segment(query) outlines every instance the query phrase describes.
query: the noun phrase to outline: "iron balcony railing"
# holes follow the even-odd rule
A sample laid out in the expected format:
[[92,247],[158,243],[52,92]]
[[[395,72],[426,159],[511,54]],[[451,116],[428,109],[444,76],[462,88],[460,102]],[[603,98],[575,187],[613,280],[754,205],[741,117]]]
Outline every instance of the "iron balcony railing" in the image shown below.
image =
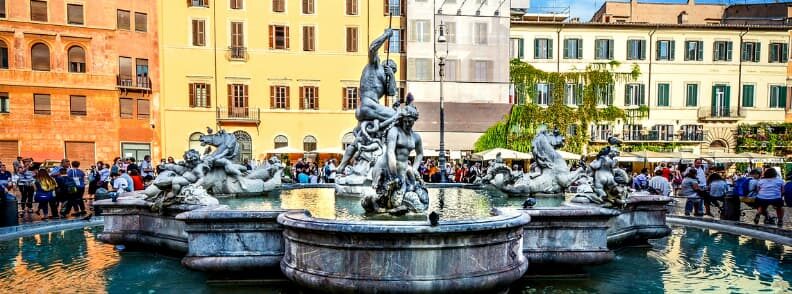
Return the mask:
[[133,77],[117,75],[117,87],[122,89],[133,90],[146,90],[150,91],[152,87],[151,79],[146,75],[140,75]]
[[702,131],[696,131],[690,132],[682,131],[679,136],[679,140],[681,141],[696,142],[703,142],[704,140],[704,132]]
[[700,107],[698,113],[698,118],[701,120],[737,120],[741,118],[745,118],[745,112],[735,109],[727,107],[714,107],[716,108],[708,107]]
[[260,124],[260,108],[236,107],[223,107],[221,106],[216,108],[216,118],[218,122],[230,122],[249,123],[253,123]]
[[246,47],[238,46],[232,46],[228,48],[229,52],[229,59],[234,60],[246,60],[247,58],[247,54]]

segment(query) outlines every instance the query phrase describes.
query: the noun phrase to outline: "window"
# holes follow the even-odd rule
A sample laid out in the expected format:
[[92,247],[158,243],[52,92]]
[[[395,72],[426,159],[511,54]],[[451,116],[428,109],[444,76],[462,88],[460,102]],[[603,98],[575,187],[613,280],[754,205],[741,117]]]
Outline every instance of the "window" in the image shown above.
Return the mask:
[[699,89],[698,84],[687,84],[686,87],[686,102],[685,106],[688,107],[697,107],[698,105]]
[[38,43],[33,45],[31,49],[31,64],[32,70],[41,71],[50,71],[50,54],[48,46],[42,43]]
[[302,0],[302,13],[305,14],[314,14],[315,12],[315,0]]
[[78,46],[72,46],[68,51],[69,72],[78,73],[83,73],[87,71],[85,67],[86,63],[85,58],[85,53],[83,48]]
[[712,86],[711,110],[710,115],[713,117],[731,117],[730,100],[730,85],[717,84]]
[[488,27],[487,23],[475,23],[475,29],[474,33],[475,39],[475,44],[484,45],[488,44]]
[[713,61],[732,61],[732,41],[716,41],[713,45]]
[[0,0],[0,18],[6,18],[6,15],[5,0]]
[[788,60],[788,43],[770,43],[769,48],[769,63],[786,63]]
[[673,125],[656,125],[652,127],[652,136],[657,136],[653,138],[651,137],[648,139],[653,140],[668,141],[672,141],[674,140],[674,136]]
[[120,98],[120,117],[123,118],[131,118],[133,117],[134,107],[134,100],[130,98]]
[[645,105],[644,92],[644,88],[645,88],[643,84],[625,84],[625,106],[641,106]]
[[231,22],[231,58],[237,59],[241,59],[245,57],[244,43],[244,23],[240,22]]
[[517,58],[519,59],[523,59],[524,57],[524,39],[520,38],[511,38],[510,41],[510,58],[513,59]]
[[315,137],[309,135],[304,138],[303,143],[304,151],[307,152],[315,151],[317,148],[317,141]]
[[[452,44],[457,42],[456,41],[456,27],[455,22],[447,22],[445,23],[446,27],[445,30],[447,42]],[[452,2],[447,2],[450,3]]]
[[243,9],[243,0],[230,0],[230,8],[233,9]]
[[757,42],[744,42],[742,46],[741,55],[741,60],[745,62],[759,62],[760,58],[761,50],[761,43]]
[[140,32],[146,32],[147,30],[147,14],[145,13],[136,12],[135,15],[135,31]]
[[358,15],[358,0],[346,0],[346,10],[345,8],[346,15]]
[[272,0],[272,11],[275,12],[285,12],[285,5],[286,0]]
[[601,124],[597,125],[592,125],[592,136],[591,140],[594,141],[605,141],[610,137],[612,136],[612,132],[611,127],[612,126],[604,124]]
[[270,104],[272,109],[290,109],[289,96],[289,86],[271,86],[270,89],[271,93],[271,97]]
[[70,24],[82,25],[84,22],[83,5],[77,4],[67,4],[67,23]]
[[571,106],[575,106],[582,105],[582,101],[583,85],[581,84],[569,84],[569,83],[565,85],[565,104]]
[[122,10],[117,10],[117,29],[130,30],[130,11]]
[[84,96],[71,95],[70,98],[70,114],[74,116],[83,116],[87,115],[86,97]]
[[537,83],[536,86],[535,96],[534,99],[534,103],[540,105],[545,105],[543,106],[549,105],[553,102],[552,101],[549,84],[545,83]]
[[614,84],[608,84],[606,85],[595,85],[594,88],[598,106],[612,106],[614,99]]
[[359,93],[357,87],[342,87],[343,106],[343,110],[352,110],[356,109],[359,101]]
[[269,25],[269,49],[289,49],[289,27],[281,25]]
[[199,132],[194,132],[196,133],[192,133],[189,137],[188,144],[188,150],[195,150],[197,151],[206,149],[203,147],[205,146],[201,146],[200,136],[204,135],[203,134]]
[[145,120],[149,119],[150,113],[150,101],[145,99],[138,99],[137,102],[137,119],[141,120]]
[[685,41],[685,61],[703,61],[703,41]]
[[4,41],[0,40],[0,69],[8,69],[9,67],[9,53],[7,44]]
[[680,129],[680,141],[703,141],[703,125],[683,125]]
[[632,124],[628,124],[624,126],[623,131],[623,136],[625,140],[630,141],[638,141],[642,140],[643,126],[641,125]]
[[275,137],[273,141],[275,150],[276,149],[279,148],[288,147],[288,139],[287,137],[282,135],[279,135]]
[[408,79],[420,80],[424,81],[431,80],[433,75],[432,67],[433,69],[432,59],[428,58],[417,58],[413,59],[408,59],[408,68],[407,72],[408,76]]
[[[458,74],[459,68],[459,60],[449,59],[448,59],[444,62],[446,63],[444,71],[445,75],[444,79],[447,81],[457,81],[459,80],[458,76],[460,75]],[[439,78],[439,71],[437,71],[438,75],[438,80]]]
[[192,20],[192,46],[206,46],[205,25],[205,20]]
[[574,38],[570,39],[564,39],[564,59],[583,59],[583,44],[582,39],[577,39]]
[[430,42],[430,37],[429,20],[413,20],[411,26],[410,41],[419,42]]
[[399,29],[393,29],[393,33],[386,45],[387,52],[398,53],[403,53],[405,47],[404,45],[403,30]]
[[786,86],[772,85],[774,86],[770,86],[770,103],[769,108],[780,108],[782,109],[786,107],[786,102],[787,90]]
[[671,40],[657,40],[656,56],[656,60],[660,61],[662,60],[669,61],[673,61],[675,58],[675,41]]
[[9,94],[4,92],[0,92],[0,113],[10,113],[10,103]]
[[612,60],[613,58],[614,41],[611,39],[595,39],[595,59],[600,60]]
[[578,129],[578,125],[572,124],[567,126],[566,135],[569,137],[573,137],[577,136]]
[[303,32],[303,51],[315,51],[315,27],[311,26],[306,26],[302,28]]
[[228,110],[229,116],[234,117],[247,117],[248,113],[249,97],[248,93],[249,88],[247,84],[227,84],[228,102]]
[[358,50],[358,28],[356,27],[347,27],[346,30],[346,52],[357,52]]
[[474,81],[481,82],[487,82],[493,80],[493,68],[492,61],[473,60],[474,70]]
[[646,40],[627,40],[627,60],[646,60]]
[[251,136],[247,132],[239,130],[234,132],[233,133],[239,146],[239,161],[252,160],[253,158],[253,145]]
[[742,107],[755,107],[755,102],[754,104],[755,96],[755,86],[750,84],[744,84],[742,90],[743,88],[742,99]]
[[121,85],[130,87],[133,86],[133,69],[132,58],[121,56],[123,57],[119,57],[119,81]]
[[553,59],[553,43],[551,39],[543,38],[538,38],[534,40],[534,59]]
[[148,59],[136,59],[136,83],[137,87],[146,88],[151,88],[149,80],[149,76]]
[[660,107],[669,107],[670,105],[670,84],[666,83],[659,83],[658,85],[657,102],[657,106]]
[[315,86],[304,86],[300,88],[300,109],[304,109],[319,110],[319,88]]
[[207,108],[211,106],[210,91],[211,86],[207,83],[189,83],[189,102],[190,107],[202,107]]
[[209,0],[189,0],[187,4],[191,7],[209,7]]
[[48,22],[48,16],[47,1],[31,0],[30,3],[31,21]]
[[384,0],[384,14],[386,15],[399,16],[403,15],[401,0]]
[[34,114],[42,114],[47,115],[51,114],[51,106],[50,95],[46,94],[35,94],[33,95],[34,101]]
[[346,149],[349,145],[354,144],[355,140],[355,135],[351,132],[347,133],[342,137],[342,145],[344,150],[346,150]]

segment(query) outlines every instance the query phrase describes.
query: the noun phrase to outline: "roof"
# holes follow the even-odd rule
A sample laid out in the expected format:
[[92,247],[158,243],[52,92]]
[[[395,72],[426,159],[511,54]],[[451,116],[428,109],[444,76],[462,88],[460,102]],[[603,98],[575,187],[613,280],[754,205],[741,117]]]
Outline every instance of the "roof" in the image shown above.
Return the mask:
[[543,22],[511,21],[511,26],[561,26],[573,28],[576,27],[594,27],[617,28],[659,28],[682,29],[700,29],[723,30],[743,30],[748,29],[755,30],[786,31],[792,29],[792,25],[775,25],[731,24],[679,24],[657,23],[631,23],[627,22],[619,23],[606,23],[592,22],[570,23],[548,22]]
[[[445,126],[445,131],[450,132],[460,132],[483,133],[497,122],[501,120],[510,112],[512,105],[504,103],[466,103],[444,102]],[[420,117],[413,128],[417,131],[429,131],[434,132],[439,131],[439,112],[440,106],[439,102],[416,102],[415,104],[420,113]]]

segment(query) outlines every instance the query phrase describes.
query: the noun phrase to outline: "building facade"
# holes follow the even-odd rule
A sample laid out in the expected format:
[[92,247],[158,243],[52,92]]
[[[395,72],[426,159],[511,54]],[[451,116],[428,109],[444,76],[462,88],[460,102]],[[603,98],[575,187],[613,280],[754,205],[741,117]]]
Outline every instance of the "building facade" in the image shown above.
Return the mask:
[[157,103],[159,95],[159,54],[156,49],[158,40],[157,30],[157,1],[110,0],[106,1],[22,0],[16,1],[0,1],[0,126],[0,161],[9,162],[17,156],[32,157],[37,161],[67,158],[84,162],[86,167],[98,160],[108,161],[119,156],[133,156],[140,159],[147,154],[158,155]]
[[[221,128],[236,135],[242,146],[242,157],[259,159],[275,149],[287,147],[296,152],[320,150],[336,152],[353,141],[352,131],[356,125],[354,110],[359,102],[359,79],[368,59],[368,45],[390,27],[396,31],[393,38],[379,52],[380,59],[390,58],[398,63],[397,80],[402,89],[405,69],[403,31],[405,7],[401,1],[391,0],[378,1],[356,0],[323,1],[313,0],[270,0],[264,1],[242,0],[228,1],[193,0],[189,1],[161,1],[163,16],[167,15],[167,23],[162,22],[160,47],[163,57],[163,97],[161,105],[162,144],[165,155],[179,157],[190,147],[202,151],[198,137],[207,132],[206,127]],[[393,102],[391,98],[382,101],[386,106]]]
[[592,17],[591,22],[606,23],[642,23],[665,24],[720,24],[727,6],[728,5],[708,3],[698,3],[694,0],[689,0],[685,3],[652,1],[653,2],[640,2],[637,0],[631,0],[627,2],[606,1]]
[[[648,144],[659,143],[680,151],[704,152],[717,151],[734,152],[736,143],[735,133],[738,123],[783,122],[788,108],[788,93],[786,82],[789,34],[787,27],[771,26],[704,25],[605,23],[551,23],[514,21],[511,30],[513,56],[548,72],[569,72],[583,69],[594,63],[621,62],[617,72],[630,72],[633,66],[639,66],[641,75],[635,80],[614,85],[600,102],[601,106],[613,105],[633,113],[643,113],[624,121],[590,126],[591,142],[601,142],[611,135],[618,135],[629,144]],[[546,103],[547,91],[547,85],[538,83],[532,94],[533,103]],[[574,104],[576,99],[566,99],[565,103]],[[564,96],[575,95],[572,90]]]

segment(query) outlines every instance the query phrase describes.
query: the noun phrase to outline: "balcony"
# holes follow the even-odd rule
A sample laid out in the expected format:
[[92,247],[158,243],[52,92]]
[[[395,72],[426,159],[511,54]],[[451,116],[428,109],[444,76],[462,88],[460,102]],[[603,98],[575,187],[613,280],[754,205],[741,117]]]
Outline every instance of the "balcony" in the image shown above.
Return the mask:
[[685,132],[683,131],[679,136],[679,141],[686,142],[703,142],[704,140],[704,132],[702,131],[690,132]]
[[238,46],[232,46],[228,48],[228,59],[234,61],[247,61],[248,57],[246,47]]
[[118,89],[125,91],[144,92],[150,92],[152,88],[151,80],[148,76],[144,75],[140,75],[133,77],[117,75],[116,80],[117,78],[116,84]]
[[255,124],[258,126],[260,123],[260,108],[234,107],[216,107],[216,118],[219,123],[227,123],[250,124]]
[[622,137],[625,142],[674,142],[674,134],[665,133],[661,134],[659,131],[655,130],[644,132],[639,133],[631,132],[624,132]]
[[720,108],[703,107],[699,108],[698,115],[699,120],[704,121],[735,121],[740,119],[745,118],[745,113],[741,111],[734,109],[724,107]]

